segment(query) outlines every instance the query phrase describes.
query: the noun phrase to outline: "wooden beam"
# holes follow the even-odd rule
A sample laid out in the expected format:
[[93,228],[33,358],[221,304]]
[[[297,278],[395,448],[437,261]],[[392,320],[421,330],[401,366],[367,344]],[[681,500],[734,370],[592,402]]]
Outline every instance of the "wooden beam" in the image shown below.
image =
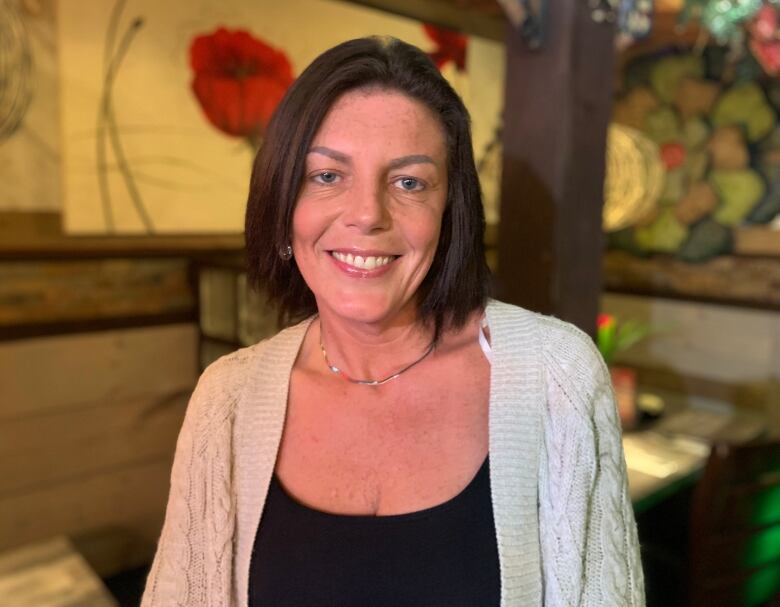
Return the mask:
[[668,256],[655,256],[649,259],[639,258],[621,251],[610,251],[604,256],[605,288],[612,292],[652,296],[780,311],[780,258],[754,258],[731,256],[722,256],[701,264],[692,264],[680,261]]
[[37,212],[17,211],[0,211],[0,247],[4,247],[10,242],[19,242],[34,239],[50,239],[62,236],[61,217],[60,212],[44,211]]
[[114,316],[103,318],[69,320],[4,326],[0,326],[0,343],[28,340],[33,338],[60,337],[123,330],[160,327],[170,325],[190,324],[195,325],[198,321],[197,309],[192,309],[168,313],[131,316]]
[[181,256],[215,252],[235,252],[243,249],[244,241],[242,235],[207,235],[201,236],[173,235],[171,236],[97,236],[93,237],[81,236],[64,236],[45,240],[27,241],[0,240],[0,259],[47,259],[125,257],[132,256],[140,257]]
[[146,256],[178,256],[207,253],[237,252],[244,248],[243,234],[231,234],[131,236],[74,236],[64,234],[61,229],[60,213],[1,212],[0,217],[0,259],[47,259]]
[[504,150],[500,221],[497,289],[500,299],[570,321],[589,333],[594,334],[601,286],[601,261],[603,246],[601,223],[606,135],[612,102],[614,49],[612,26],[593,22],[587,3],[562,0],[549,0],[547,37],[542,50],[529,52],[517,31],[511,30],[507,36],[507,62],[503,146]]
[[467,34],[478,36],[503,42],[506,24],[503,17],[499,14],[495,14],[493,7],[487,8],[480,8],[465,6],[443,0],[347,0],[352,3],[451,29],[457,30]]
[[44,261],[0,262],[0,339],[15,331],[45,325],[55,330],[59,324],[66,328],[74,324],[81,326],[97,321],[162,318],[195,320],[197,305],[195,291],[189,272],[189,262],[185,259],[132,259],[121,259]]

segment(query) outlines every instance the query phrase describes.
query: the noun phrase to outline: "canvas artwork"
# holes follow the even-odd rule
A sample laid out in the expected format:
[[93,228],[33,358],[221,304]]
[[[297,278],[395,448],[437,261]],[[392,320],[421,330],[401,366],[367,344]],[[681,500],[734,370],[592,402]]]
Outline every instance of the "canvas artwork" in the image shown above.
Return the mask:
[[[701,262],[732,252],[734,229],[741,226],[767,224],[780,215],[780,83],[760,62],[763,55],[742,54],[734,59],[726,48],[710,46],[702,49],[669,48],[636,57],[626,65],[621,80],[621,90],[615,104],[610,142],[615,162],[608,162],[608,171],[620,165],[625,169],[627,190],[620,192],[620,201],[625,208],[631,197],[628,193],[644,180],[646,187],[637,197],[645,199],[643,204],[635,205],[636,216],[622,224],[615,224],[609,238],[610,248],[624,250],[641,257],[659,253],[671,255],[684,262]],[[618,139],[612,132],[626,134],[635,141],[643,141],[643,171],[628,166],[627,146],[617,147]],[[659,165],[660,170],[648,171],[651,165]],[[654,177],[639,178],[651,171]]]
[[51,211],[60,209],[59,166],[59,120],[55,47],[56,37],[54,0],[27,2],[20,0],[0,0],[0,185],[0,211]]
[[427,51],[463,98],[472,113],[476,156],[484,171],[488,221],[495,221],[498,178],[497,147],[503,91],[504,59],[500,43],[449,32],[375,10],[331,0],[295,0],[287,3],[268,0],[203,0],[160,2],[149,0],[61,0],[58,20],[61,93],[64,223],[67,232],[78,234],[236,233],[241,231],[252,162],[271,114],[296,76],[322,51],[342,41],[366,35],[389,33]]

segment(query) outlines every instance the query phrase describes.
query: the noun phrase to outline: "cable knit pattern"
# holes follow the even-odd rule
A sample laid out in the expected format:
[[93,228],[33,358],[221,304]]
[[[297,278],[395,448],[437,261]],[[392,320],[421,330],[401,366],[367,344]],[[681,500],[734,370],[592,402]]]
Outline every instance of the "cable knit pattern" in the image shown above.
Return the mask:
[[232,543],[235,514],[231,473],[231,428],[237,393],[246,375],[246,364],[250,359],[245,349],[222,358],[209,367],[201,377],[190,401],[177,443],[171,477],[171,486],[165,519],[156,556],[149,575],[142,605],[191,606],[229,606],[232,566]]
[[[628,494],[619,425],[607,369],[590,339],[570,324],[492,300],[486,310],[492,343],[489,433],[491,489],[499,554],[502,607],[644,606],[643,582],[635,524]],[[194,392],[178,439],[164,524],[141,607],[247,606],[249,568],[253,545],[282,434],[291,369],[308,325],[309,320],[254,346],[223,357],[206,370]]]
[[546,604],[566,606],[644,606],[644,592],[638,543],[629,494],[618,419],[608,371],[592,340],[574,326],[553,318],[538,316],[545,335],[544,361],[547,410],[544,420],[542,459],[540,470],[540,520],[545,532],[540,535],[544,562],[551,573],[544,576]]

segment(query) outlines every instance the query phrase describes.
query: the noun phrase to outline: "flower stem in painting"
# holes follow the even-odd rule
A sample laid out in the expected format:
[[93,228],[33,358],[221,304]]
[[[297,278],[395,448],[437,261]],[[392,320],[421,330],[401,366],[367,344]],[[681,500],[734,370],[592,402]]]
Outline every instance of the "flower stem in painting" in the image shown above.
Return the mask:
[[[113,232],[115,228],[111,203],[111,195],[108,183],[105,129],[105,115],[103,109],[104,92],[98,114],[96,128],[96,155],[98,183],[107,232]],[[112,10],[104,43],[103,58],[103,65],[104,83],[107,76],[115,43],[116,35],[120,18],[126,4],[126,0],[118,0]]]
[[127,0],[118,0],[114,8],[108,30],[104,52],[105,67],[103,89],[99,110],[97,136],[98,146],[97,151],[98,173],[103,205],[109,231],[113,231],[113,220],[111,216],[111,208],[110,195],[107,178],[107,168],[105,142],[106,134],[116,158],[116,162],[131,200],[147,232],[154,232],[153,224],[144,204],[122,146],[113,106],[113,87],[118,71],[134,37],[143,25],[143,20],[137,17],[125,32],[112,56],[118,22]]

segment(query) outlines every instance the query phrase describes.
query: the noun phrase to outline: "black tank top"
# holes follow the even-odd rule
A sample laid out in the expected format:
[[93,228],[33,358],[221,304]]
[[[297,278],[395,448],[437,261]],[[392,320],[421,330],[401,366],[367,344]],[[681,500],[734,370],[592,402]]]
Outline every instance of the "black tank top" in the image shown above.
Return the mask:
[[495,607],[500,603],[499,563],[490,489],[489,466],[487,457],[476,476],[460,494],[439,505],[412,513],[382,516],[332,514],[310,508],[292,499],[273,475],[255,542],[250,566],[249,607]]

